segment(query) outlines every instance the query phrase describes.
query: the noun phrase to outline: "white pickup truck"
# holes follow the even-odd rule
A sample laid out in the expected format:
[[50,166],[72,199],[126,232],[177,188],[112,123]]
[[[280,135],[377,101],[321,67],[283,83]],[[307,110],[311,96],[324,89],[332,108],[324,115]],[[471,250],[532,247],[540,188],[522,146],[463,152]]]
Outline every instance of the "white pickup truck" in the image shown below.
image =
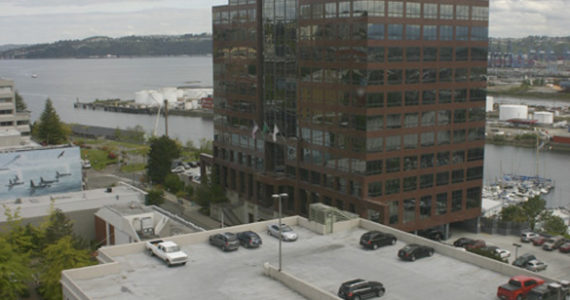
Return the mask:
[[170,267],[170,266],[179,264],[184,265],[186,264],[188,257],[186,253],[180,250],[180,247],[175,243],[171,241],[155,240],[145,242],[145,247],[148,251],[151,256],[156,256],[164,260],[166,264]]

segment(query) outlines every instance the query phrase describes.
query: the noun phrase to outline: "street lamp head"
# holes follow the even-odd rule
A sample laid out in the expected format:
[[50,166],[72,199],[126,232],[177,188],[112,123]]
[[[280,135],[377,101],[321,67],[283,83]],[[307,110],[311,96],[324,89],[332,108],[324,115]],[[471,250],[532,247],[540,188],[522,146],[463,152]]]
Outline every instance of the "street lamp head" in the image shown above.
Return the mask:
[[286,193],[282,193],[278,195],[283,198],[288,198],[289,195]]
[[272,197],[272,199],[279,199],[280,197],[280,195],[278,194],[273,194]]

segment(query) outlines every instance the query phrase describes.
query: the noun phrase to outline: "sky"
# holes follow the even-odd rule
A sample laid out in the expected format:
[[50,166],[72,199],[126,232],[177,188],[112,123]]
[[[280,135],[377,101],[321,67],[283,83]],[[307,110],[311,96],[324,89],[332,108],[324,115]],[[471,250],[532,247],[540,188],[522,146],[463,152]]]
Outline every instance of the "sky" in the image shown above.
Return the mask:
[[[121,37],[131,35],[144,35],[161,34],[176,35],[181,34],[211,32],[211,7],[215,5],[226,5],[229,0],[0,0],[0,45],[46,43],[69,39],[81,39],[93,36]],[[570,9],[570,0],[490,0],[490,28],[489,32],[491,37],[524,37],[530,35],[570,36],[570,19],[567,14]]]

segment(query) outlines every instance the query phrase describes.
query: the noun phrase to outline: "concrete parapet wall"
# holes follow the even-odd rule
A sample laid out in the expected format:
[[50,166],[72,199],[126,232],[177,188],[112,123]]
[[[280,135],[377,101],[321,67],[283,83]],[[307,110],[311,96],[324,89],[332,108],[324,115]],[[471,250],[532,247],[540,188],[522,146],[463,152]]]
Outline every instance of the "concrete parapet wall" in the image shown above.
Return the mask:
[[278,281],[307,298],[309,299],[328,300],[337,300],[342,299],[335,295],[312,284],[308,282],[302,280],[284,271],[280,271],[275,267],[268,263],[264,263],[264,273],[265,275]]
[[436,253],[462,261],[479,267],[503,274],[509,276],[523,275],[537,277],[541,278],[548,282],[557,282],[558,280],[548,277],[520,268],[514,266],[510,264],[500,262],[480,255],[465,251],[450,245],[431,240],[412,234],[394,229],[390,227],[367,220],[363,219],[359,219],[361,228],[369,230],[378,230],[384,232],[393,234],[399,240],[408,243],[415,243],[433,247]]
[[326,229],[325,225],[313,221],[309,221],[308,219],[301,217],[299,217],[298,221],[298,225],[310,230],[320,235],[324,235],[326,233]]
[[343,221],[333,223],[333,233],[344,231],[348,230],[359,226],[360,222],[360,219],[358,218],[356,219],[354,219]]

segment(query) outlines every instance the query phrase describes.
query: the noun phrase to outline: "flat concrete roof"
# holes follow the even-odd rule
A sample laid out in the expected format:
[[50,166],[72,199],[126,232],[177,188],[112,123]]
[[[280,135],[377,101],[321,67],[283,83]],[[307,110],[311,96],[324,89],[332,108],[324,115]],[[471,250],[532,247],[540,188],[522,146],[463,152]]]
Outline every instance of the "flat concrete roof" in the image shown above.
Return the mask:
[[[144,201],[144,194],[135,189],[125,185],[119,185],[112,188],[112,192],[109,192],[105,189],[98,189],[48,195],[33,197],[24,197],[17,199],[0,201],[0,204],[5,205],[13,211],[20,208],[20,215],[23,219],[44,216],[50,214],[50,206],[53,199],[54,207],[60,209],[65,213],[90,209],[96,209],[107,205],[120,204],[126,205],[131,202],[135,202],[140,203]],[[0,223],[6,221],[5,210],[3,206],[0,206]]]
[[[267,262],[278,267],[278,239],[268,235],[264,229],[268,222],[264,222],[262,226],[250,227],[246,225],[188,235],[202,236],[197,240],[178,240],[181,247],[189,256],[189,262],[184,266],[169,268],[160,260],[145,253],[141,245],[127,245],[107,248],[112,255],[114,272],[86,268],[66,271],[75,285],[91,299],[305,299],[301,295],[263,274],[263,264]],[[494,299],[498,285],[508,282],[510,276],[489,270],[437,252],[431,257],[419,259],[414,262],[401,261],[397,256],[397,251],[407,243],[399,240],[396,245],[383,247],[377,250],[364,250],[359,244],[360,236],[368,230],[357,225],[332,234],[320,235],[302,226],[291,224],[300,237],[296,242],[282,242],[283,270],[326,291],[336,294],[341,283],[356,278],[379,281],[388,289],[382,299]],[[219,231],[241,231],[249,229],[257,231],[264,242],[259,249],[248,249],[241,247],[236,251],[226,253],[208,244],[206,236]],[[442,244],[451,251],[462,252]]]

